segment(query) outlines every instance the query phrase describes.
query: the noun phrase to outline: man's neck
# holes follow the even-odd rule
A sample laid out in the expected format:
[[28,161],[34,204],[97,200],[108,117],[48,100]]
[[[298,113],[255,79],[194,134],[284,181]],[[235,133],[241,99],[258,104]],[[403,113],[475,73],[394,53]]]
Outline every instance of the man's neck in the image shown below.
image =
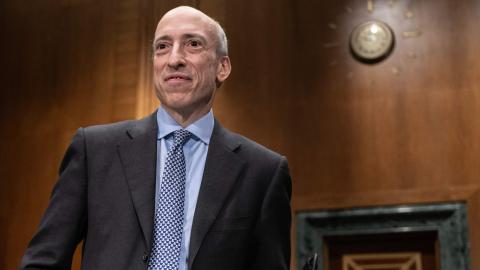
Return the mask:
[[170,108],[164,107],[165,111],[183,128],[185,128],[199,119],[210,111],[211,107],[206,107],[202,110],[192,111],[194,112],[183,111],[179,111],[171,110]]

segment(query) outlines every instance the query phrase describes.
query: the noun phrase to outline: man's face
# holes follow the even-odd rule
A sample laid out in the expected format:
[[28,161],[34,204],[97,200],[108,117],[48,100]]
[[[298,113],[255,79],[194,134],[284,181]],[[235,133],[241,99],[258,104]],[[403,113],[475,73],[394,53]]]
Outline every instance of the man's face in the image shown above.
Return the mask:
[[[228,57],[217,56],[216,50],[218,43],[217,34],[214,27],[208,17],[188,11],[170,12],[161,19],[155,32],[154,49],[154,61],[153,65],[154,81],[157,96],[164,107],[168,110],[183,114],[205,113],[212,107],[217,82],[221,83],[228,77],[230,65]],[[227,63],[228,70],[224,69]]]

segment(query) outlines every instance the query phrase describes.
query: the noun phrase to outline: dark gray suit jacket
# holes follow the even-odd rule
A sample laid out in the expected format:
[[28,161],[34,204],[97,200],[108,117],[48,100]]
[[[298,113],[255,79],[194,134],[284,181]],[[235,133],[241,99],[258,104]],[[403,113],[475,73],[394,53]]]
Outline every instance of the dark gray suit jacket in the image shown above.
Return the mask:
[[[79,129],[67,151],[60,167],[60,177],[52,193],[51,200],[37,231],[30,243],[21,262],[21,269],[70,269],[73,252],[80,241],[84,240],[82,260],[82,269],[96,270],[147,269],[147,261],[153,233],[154,202],[157,128],[156,115],[152,115],[144,119]],[[289,268],[290,254],[290,232],[291,214],[290,209],[291,183],[287,163],[285,158],[241,136],[223,129],[216,120],[211,140],[193,222],[189,252],[189,270],[209,270],[256,269],[283,270]]]

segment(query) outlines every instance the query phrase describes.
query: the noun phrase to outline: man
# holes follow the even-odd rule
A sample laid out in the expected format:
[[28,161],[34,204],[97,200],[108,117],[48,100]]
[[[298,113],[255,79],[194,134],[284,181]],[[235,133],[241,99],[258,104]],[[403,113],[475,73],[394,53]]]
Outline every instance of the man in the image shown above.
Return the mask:
[[83,239],[82,269],[174,269],[203,270],[288,269],[290,257],[290,210],[291,182],[285,158],[241,136],[224,129],[213,117],[212,106],[216,90],[229,75],[231,69],[225,34],[219,24],[198,10],[188,7],[178,7],[166,13],[161,19],[155,32],[153,64],[156,93],[162,105],[156,113],[144,119],[79,129],[66,153],[60,168],[60,177],[53,191],[50,204],[21,262],[21,269],[70,269],[73,253],[78,243]]

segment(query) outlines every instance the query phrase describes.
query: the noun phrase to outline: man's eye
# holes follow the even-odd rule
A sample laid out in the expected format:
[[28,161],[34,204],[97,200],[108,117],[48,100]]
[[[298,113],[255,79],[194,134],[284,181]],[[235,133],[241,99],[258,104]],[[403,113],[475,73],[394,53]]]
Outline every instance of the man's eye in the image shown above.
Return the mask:
[[191,41],[189,41],[188,45],[192,47],[200,47],[201,45],[199,41],[193,40]]
[[155,46],[155,51],[161,51],[165,50],[168,46],[168,44],[166,43],[157,43]]

